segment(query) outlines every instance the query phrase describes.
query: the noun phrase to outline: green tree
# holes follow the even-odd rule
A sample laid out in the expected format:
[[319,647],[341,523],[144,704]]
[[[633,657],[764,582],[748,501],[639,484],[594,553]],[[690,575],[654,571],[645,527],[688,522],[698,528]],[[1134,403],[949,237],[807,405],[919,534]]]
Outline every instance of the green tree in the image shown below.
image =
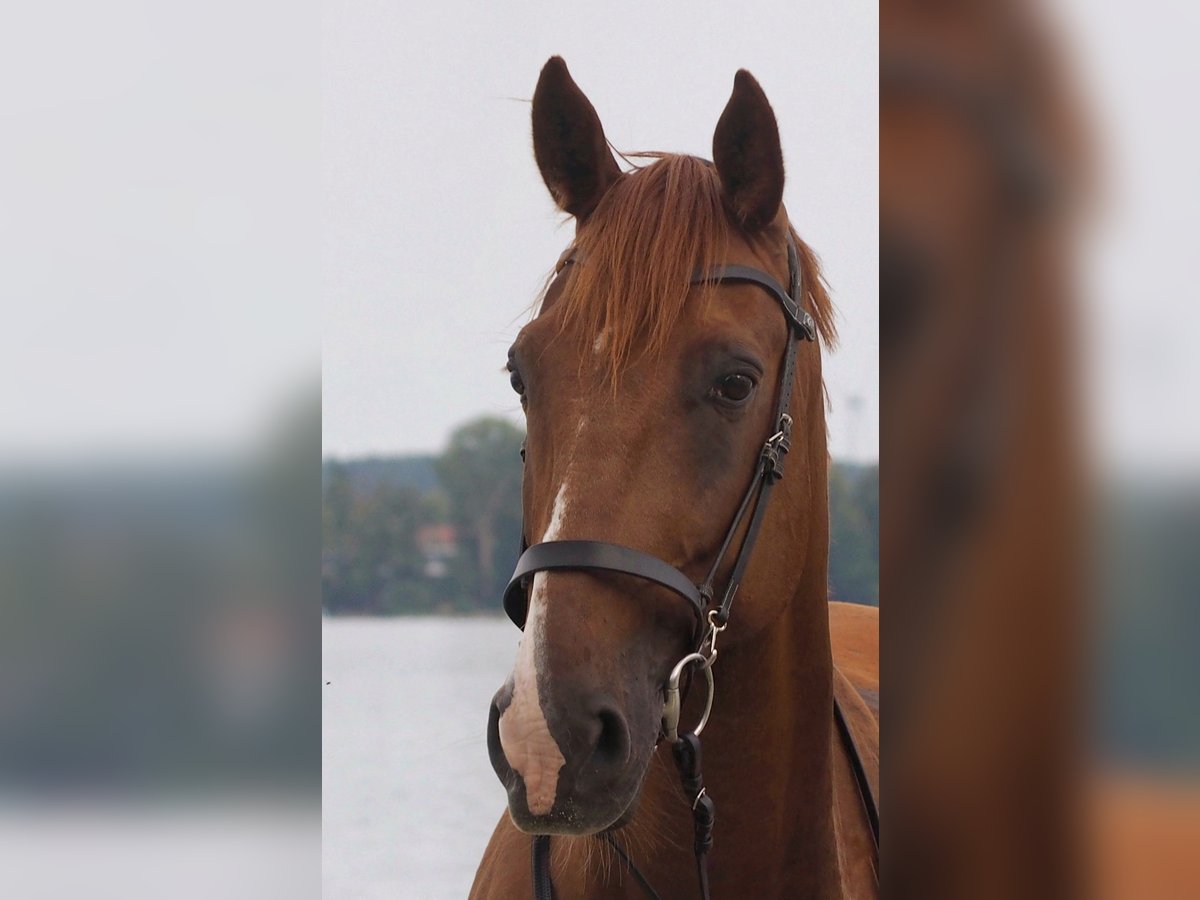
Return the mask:
[[350,561],[353,555],[352,525],[354,506],[354,496],[347,466],[339,464],[327,464],[323,473],[322,520],[322,604],[327,610],[336,611],[355,606],[345,589]]
[[461,425],[452,435],[447,449],[435,464],[439,480],[449,502],[451,516],[461,535],[473,550],[472,586],[477,606],[494,606],[508,576],[507,566],[515,557],[520,539],[522,470],[519,453],[524,436],[523,431],[505,419],[485,417]]
[[322,582],[324,607],[331,611],[379,614],[408,610],[428,609],[433,602],[422,572],[423,561],[416,543],[416,531],[427,518],[426,505],[418,491],[408,486],[381,485],[365,493],[355,493],[347,466],[335,465],[327,470],[322,512]]
[[831,599],[877,605],[879,601],[878,530],[878,467],[860,468],[835,465],[830,470],[830,536],[829,569]]

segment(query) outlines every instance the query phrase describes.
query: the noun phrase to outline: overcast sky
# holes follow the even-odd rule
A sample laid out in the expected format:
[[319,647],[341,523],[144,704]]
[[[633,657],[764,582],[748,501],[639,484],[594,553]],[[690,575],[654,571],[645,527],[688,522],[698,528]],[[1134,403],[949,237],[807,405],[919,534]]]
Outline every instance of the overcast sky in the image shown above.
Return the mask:
[[528,102],[545,59],[560,53],[601,116],[608,138],[621,150],[663,150],[711,156],[711,135],[739,67],[749,68],[766,90],[780,123],[787,174],[785,202],[801,235],[820,253],[840,316],[841,346],[827,361],[825,373],[832,400],[831,440],[834,456],[877,459],[877,15],[875,2],[721,4],[722,11],[696,2],[568,7],[562,3],[480,4],[367,4],[337,0],[326,5],[324,28],[324,224],[323,421],[325,454],[338,457],[441,449],[454,426],[480,413],[521,417],[501,365],[529,305],[574,228],[554,209],[532,159]]
[[[518,414],[500,366],[522,314],[571,232],[550,204],[531,157],[527,102],[546,57],[562,53],[619,147],[709,153],[713,129],[739,66],[756,73],[778,112],[788,170],[786,201],[800,232],[822,254],[840,312],[842,344],[826,366],[834,454],[874,458],[877,448],[877,32],[875,3],[738,3],[733,18],[706,11],[697,3],[567,11],[563,5],[327,1],[322,22],[311,4],[269,0],[166,5],[149,0],[72,5],[67,31],[60,5],[23,4],[16,25],[0,33],[0,157],[0,302],[7,301],[0,337],[0,460],[225,450],[253,446],[301,384],[313,391],[318,345],[324,341],[324,423],[327,452],[342,455],[439,449],[453,425],[480,413]],[[1124,466],[1195,468],[1200,426],[1192,410],[1200,383],[1194,265],[1194,208],[1200,192],[1200,130],[1188,115],[1200,64],[1191,46],[1200,8],[1157,0],[1138,8],[1162,27],[1132,29],[1127,7],[1059,0],[1097,137],[1103,187],[1101,233],[1088,254],[1079,334],[1085,341],[1092,437],[1106,459]]]

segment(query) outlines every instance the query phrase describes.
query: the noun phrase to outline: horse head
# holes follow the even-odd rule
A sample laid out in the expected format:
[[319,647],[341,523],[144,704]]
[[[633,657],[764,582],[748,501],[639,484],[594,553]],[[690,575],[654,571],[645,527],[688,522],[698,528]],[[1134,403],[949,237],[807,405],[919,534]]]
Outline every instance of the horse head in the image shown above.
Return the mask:
[[[784,169],[776,120],[762,88],[743,70],[714,132],[712,162],[684,155],[648,154],[642,164],[624,172],[612,154],[597,113],[557,57],[542,70],[532,103],[533,141],[538,168],[557,206],[575,219],[575,237],[545,292],[538,313],[520,332],[509,353],[508,370],[528,420],[523,510],[528,545],[583,540],[627,547],[666,563],[693,584],[715,586],[719,602],[751,520],[738,515],[760,470],[765,438],[779,439],[781,396],[792,441],[784,479],[740,591],[737,626],[723,642],[747,641],[777,620],[797,591],[807,548],[824,545],[826,439],[819,343],[800,341],[784,301],[755,282],[695,276],[715,269],[755,271],[782,285],[802,282],[809,338],[832,336],[830,308],[811,253],[795,236],[783,206]],[[631,817],[662,731],[664,685],[677,661],[696,648],[706,617],[661,579],[577,564],[564,570],[534,572],[519,592],[524,634],[512,674],[492,702],[488,738],[492,764],[508,792],[510,816],[527,833],[583,835],[618,827]]]

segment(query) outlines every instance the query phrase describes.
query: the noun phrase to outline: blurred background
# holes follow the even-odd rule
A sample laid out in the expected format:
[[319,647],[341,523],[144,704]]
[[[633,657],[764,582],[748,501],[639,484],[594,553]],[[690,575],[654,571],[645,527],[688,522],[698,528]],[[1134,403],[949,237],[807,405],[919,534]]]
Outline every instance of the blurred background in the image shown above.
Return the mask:
[[1199,320],[1191,301],[1191,221],[1197,201],[1196,130],[1178,104],[1196,85],[1197,62],[1186,35],[1196,27],[1196,11],[1158,2],[1132,9],[1076,3],[925,3],[891,0],[880,7],[881,442],[888,465],[881,487],[885,784],[891,830],[882,867],[888,892],[910,897],[1188,897],[1200,895],[1200,706],[1196,703],[1200,585],[1195,560],[1200,521],[1200,426],[1194,398],[1200,375],[1190,342]]
[[6,897],[316,897],[320,893],[319,306],[319,18],[315,5],[214,2],[197,7],[119,0],[107,4],[53,3],[8,10],[0,34],[0,484],[0,894]]

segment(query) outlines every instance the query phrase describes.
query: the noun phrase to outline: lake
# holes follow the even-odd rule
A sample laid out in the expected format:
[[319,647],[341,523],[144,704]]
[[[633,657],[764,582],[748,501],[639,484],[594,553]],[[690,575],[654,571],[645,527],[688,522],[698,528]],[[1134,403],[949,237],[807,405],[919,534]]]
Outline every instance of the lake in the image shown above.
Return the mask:
[[398,900],[402,898],[465,898],[486,843],[505,805],[505,794],[488,761],[485,736],[489,700],[510,672],[521,633],[508,620],[435,618],[329,619],[323,621],[323,897],[327,900]]

